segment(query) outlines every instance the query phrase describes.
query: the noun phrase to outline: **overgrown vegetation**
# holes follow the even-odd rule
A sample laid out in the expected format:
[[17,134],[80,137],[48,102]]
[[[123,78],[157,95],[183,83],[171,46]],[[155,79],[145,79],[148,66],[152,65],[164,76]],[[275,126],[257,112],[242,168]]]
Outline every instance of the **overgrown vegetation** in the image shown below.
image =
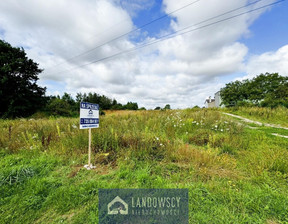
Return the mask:
[[288,77],[281,76],[277,73],[265,74],[261,74],[250,80],[236,81],[228,83],[225,87],[221,89],[221,95],[222,101],[224,105],[229,107],[234,106],[257,106],[274,108],[279,106],[283,106],[288,108]]
[[38,75],[43,71],[37,67],[39,65],[32,60],[27,58],[26,54],[23,48],[19,48],[13,47],[10,44],[0,40],[0,105],[1,103],[0,112],[0,117],[15,117],[19,116],[24,117],[29,116],[36,112],[37,108],[43,107],[45,103],[45,99],[44,97],[46,89],[37,85]]
[[[66,92],[62,97],[56,96],[44,97],[45,89],[36,85],[40,71],[37,64],[27,58],[23,49],[11,47],[8,43],[0,41],[0,92],[1,104],[0,117],[28,117],[40,109],[33,117],[42,119],[30,119],[0,120],[0,223],[98,223],[98,188],[189,188],[189,215],[190,223],[288,223],[288,140],[271,134],[288,135],[286,130],[245,124],[224,115],[218,110],[209,110],[197,108],[184,110],[171,110],[168,103],[164,108],[156,107],[154,111],[130,111],[139,109],[137,103],[129,102],[123,105],[105,96],[94,93],[84,94],[78,93],[75,100]],[[287,127],[287,110],[288,94],[287,77],[281,77],[277,73],[258,76],[251,80],[238,81],[227,84],[220,92],[226,106],[262,106],[271,108],[233,108],[231,112],[266,122],[276,123]],[[108,113],[100,119],[100,128],[93,131],[93,163],[97,168],[89,171],[83,168],[87,161],[87,151],[88,135],[87,130],[79,130],[79,118],[62,118],[58,116],[74,117],[78,115],[80,101],[100,104],[101,109],[128,110]]]
[[128,102],[127,104],[123,105],[115,99],[111,99],[104,95],[99,95],[99,94],[91,92],[87,94],[77,93],[76,100],[68,93],[64,93],[62,97],[58,96],[53,96],[47,97],[47,103],[45,107],[41,111],[33,116],[40,117],[59,116],[71,117],[72,116],[79,116],[79,110],[80,102],[87,102],[92,103],[99,104],[100,108],[102,114],[104,114],[103,110],[138,110],[138,103]]
[[[103,95],[91,92],[87,94],[77,93],[75,99],[68,93],[64,93],[63,96],[45,96],[46,89],[37,85],[38,77],[43,70],[37,67],[39,65],[32,60],[27,58],[26,54],[23,48],[13,47],[7,42],[0,40],[0,102],[1,106],[0,111],[0,118],[11,118],[28,117],[32,115],[36,118],[54,116],[59,116],[74,117],[79,115],[79,105],[81,101],[99,104],[101,110],[139,110],[137,102],[129,102],[123,105],[116,100]],[[250,80],[237,81],[226,84],[221,90],[221,97],[224,105],[228,107],[241,106],[251,107],[252,106],[257,106],[274,108],[281,106],[288,108],[288,77],[279,76],[278,73],[266,73],[258,76]],[[170,104],[166,104],[166,106],[162,109],[158,106],[155,110],[171,110]],[[146,110],[143,106],[140,110]]]
[[288,127],[288,108],[282,107],[273,108],[255,107],[236,107],[232,108],[226,108],[225,111],[231,112],[235,114],[239,115],[258,121],[265,123],[277,124],[282,126],[284,127]]
[[111,99],[106,96],[91,92],[87,94],[77,93],[76,100],[69,93],[64,93],[62,97],[58,96],[45,96],[46,88],[40,87],[37,83],[39,74],[44,70],[38,68],[38,64],[32,60],[27,58],[26,54],[23,48],[13,47],[8,43],[0,39],[0,105],[0,118],[11,118],[28,117],[36,113],[35,117],[64,116],[74,116],[79,114],[79,105],[81,101],[86,101],[98,104],[102,110],[112,109],[113,110],[138,110],[138,104],[134,102],[128,102],[127,104],[123,105],[115,99]]
[[107,114],[100,118],[100,128],[92,130],[93,163],[97,168],[89,171],[83,168],[87,161],[88,131],[78,129],[78,118],[65,118],[0,120],[0,164],[1,168],[0,175],[0,223],[98,223],[98,188],[189,188],[189,223],[288,223],[288,161],[288,143],[287,139],[271,135],[271,130],[260,126],[256,129],[252,129],[224,115],[219,110],[189,109],[176,111],[125,111]]

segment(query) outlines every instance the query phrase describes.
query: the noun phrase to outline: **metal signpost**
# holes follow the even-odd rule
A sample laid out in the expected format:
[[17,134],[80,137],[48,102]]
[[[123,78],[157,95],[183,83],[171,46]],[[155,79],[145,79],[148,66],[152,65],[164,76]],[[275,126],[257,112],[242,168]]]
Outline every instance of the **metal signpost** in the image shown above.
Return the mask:
[[85,102],[81,102],[80,105],[80,129],[89,129],[89,137],[88,156],[88,165],[83,166],[88,169],[92,169],[96,167],[91,164],[91,128],[98,128],[99,126],[99,105]]

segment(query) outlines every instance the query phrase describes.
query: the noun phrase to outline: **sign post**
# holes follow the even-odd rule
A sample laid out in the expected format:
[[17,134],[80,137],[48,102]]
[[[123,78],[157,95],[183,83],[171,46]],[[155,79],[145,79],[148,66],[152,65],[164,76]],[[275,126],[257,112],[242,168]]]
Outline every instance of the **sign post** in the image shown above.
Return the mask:
[[88,154],[88,165],[83,166],[89,170],[94,168],[96,167],[91,164],[91,128],[98,128],[99,126],[99,105],[85,102],[81,102],[80,105],[80,129],[89,129],[89,135]]
[[88,148],[89,146],[88,153],[88,165],[90,168],[91,164],[91,128],[89,128],[89,144]]

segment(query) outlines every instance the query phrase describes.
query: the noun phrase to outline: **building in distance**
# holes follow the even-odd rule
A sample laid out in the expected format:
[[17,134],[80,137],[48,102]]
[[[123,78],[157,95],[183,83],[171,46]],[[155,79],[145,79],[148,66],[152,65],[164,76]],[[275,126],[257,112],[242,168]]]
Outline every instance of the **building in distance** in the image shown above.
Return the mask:
[[222,102],[220,94],[220,91],[216,92],[214,95],[214,99],[209,96],[209,98],[205,100],[204,104],[205,106],[205,108],[212,108],[216,107],[217,108],[224,107],[224,105],[221,105]]

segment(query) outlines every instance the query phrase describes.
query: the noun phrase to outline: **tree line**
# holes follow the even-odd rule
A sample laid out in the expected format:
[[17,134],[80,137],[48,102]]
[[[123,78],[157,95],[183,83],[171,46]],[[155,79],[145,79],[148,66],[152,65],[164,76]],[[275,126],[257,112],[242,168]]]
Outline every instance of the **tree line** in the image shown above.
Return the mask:
[[37,63],[28,58],[23,48],[13,47],[8,43],[0,39],[0,114],[0,118],[28,117],[37,112],[44,113],[44,115],[69,116],[77,115],[79,112],[80,102],[85,101],[98,104],[102,110],[106,110],[110,109],[117,110],[138,110],[138,104],[134,102],[129,102],[123,105],[115,99],[111,99],[106,96],[91,92],[87,94],[77,93],[75,100],[70,94],[66,93],[62,96],[46,96],[46,87],[42,87],[38,86],[37,81],[39,80],[38,76],[43,70],[39,68]]
[[[137,102],[129,102],[123,105],[115,100],[117,99],[112,99],[104,95],[102,95],[95,93],[91,92],[87,94],[77,93],[75,100],[69,93],[64,93],[62,97],[58,96],[53,96],[47,97],[46,106],[42,110],[46,115],[63,116],[78,116],[79,112],[80,102],[88,102],[92,103],[99,104],[100,109],[100,113],[104,114],[103,110],[139,110]],[[145,109],[144,107],[139,109]]]
[[[0,118],[28,117],[37,112],[47,115],[64,116],[75,116],[79,114],[79,106],[81,101],[99,104],[101,110],[139,110],[137,109],[145,110],[145,108],[138,108],[138,104],[134,102],[128,102],[123,105],[116,100],[103,95],[91,92],[87,94],[77,93],[75,100],[69,93],[64,93],[63,96],[46,96],[46,87],[41,87],[37,85],[38,76],[43,70],[39,68],[37,63],[28,58],[23,48],[13,47],[7,42],[0,40]],[[228,83],[220,92],[222,100],[222,104],[226,106],[253,106],[272,107],[283,106],[288,108],[288,77],[281,76],[277,73],[264,73],[250,80],[236,81]],[[164,108],[156,107],[155,110],[162,110],[171,109],[168,103]]]
[[226,84],[226,86],[220,90],[221,99],[223,104],[228,107],[241,106],[254,106],[267,107],[274,108],[279,106],[283,106],[288,108],[288,77],[281,76],[277,73],[264,73],[266,74],[261,74],[252,79],[246,79],[240,82],[239,80]]

